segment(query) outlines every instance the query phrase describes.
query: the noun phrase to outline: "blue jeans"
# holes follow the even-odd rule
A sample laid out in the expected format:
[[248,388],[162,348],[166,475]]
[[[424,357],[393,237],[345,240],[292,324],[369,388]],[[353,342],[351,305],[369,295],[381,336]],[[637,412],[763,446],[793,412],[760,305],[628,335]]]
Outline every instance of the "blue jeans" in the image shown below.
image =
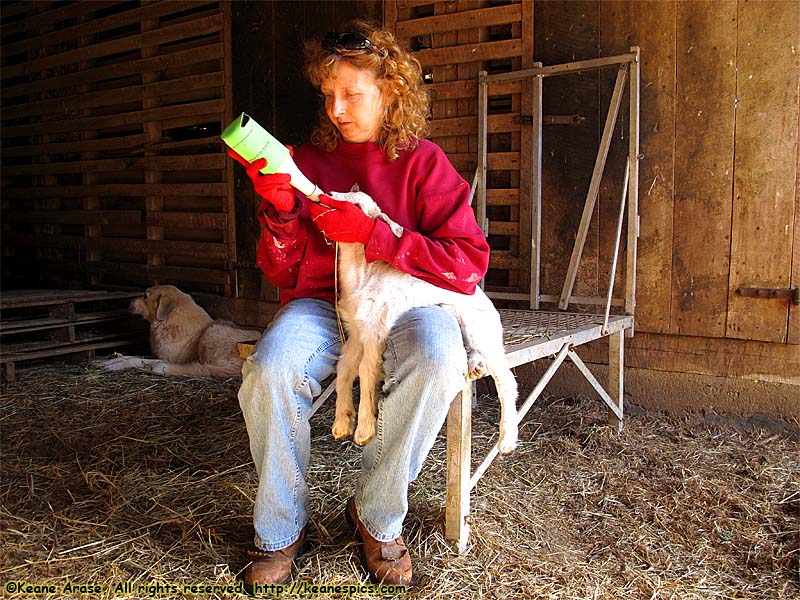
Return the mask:
[[[282,549],[295,541],[308,520],[308,487],[305,479],[310,455],[310,434],[309,415],[313,399],[321,393],[323,380],[334,373],[341,346],[334,307],[329,303],[314,299],[297,299],[283,306],[257,344],[256,351],[245,361],[239,399],[248,432],[251,452],[259,478],[254,510],[255,546],[263,551]],[[362,466],[354,496],[359,518],[371,535],[380,541],[390,541],[400,536],[407,509],[408,484],[415,479],[442,426],[453,398],[465,385],[467,360],[458,323],[445,309],[435,306],[411,309],[400,318],[391,331],[383,358],[386,377],[380,396],[376,435],[362,450]]]

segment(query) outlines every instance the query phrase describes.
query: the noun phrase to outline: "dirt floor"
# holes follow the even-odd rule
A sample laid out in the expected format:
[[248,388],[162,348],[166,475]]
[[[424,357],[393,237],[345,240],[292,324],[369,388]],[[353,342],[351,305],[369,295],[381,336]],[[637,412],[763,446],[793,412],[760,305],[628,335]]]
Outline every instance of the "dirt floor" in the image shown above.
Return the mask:
[[[522,424],[519,450],[495,462],[473,492],[472,541],[466,555],[454,555],[444,540],[445,445],[443,436],[434,448],[419,479],[411,486],[405,533],[418,579],[410,598],[677,599],[742,598],[800,598],[800,445],[797,422],[775,429],[713,416],[671,417],[634,410],[620,435],[606,425],[606,409],[595,399],[547,397],[537,403]],[[237,593],[194,593],[183,585],[235,585],[252,537],[251,518],[256,479],[236,395],[238,380],[174,379],[134,372],[107,374],[89,366],[59,365],[20,369],[17,382],[3,384],[0,405],[0,595],[13,598],[22,581],[35,588],[37,598],[237,597]],[[337,443],[330,437],[331,401],[313,418],[311,550],[300,563],[299,580],[308,584],[355,584],[366,582],[342,510],[354,487],[361,452],[350,443]],[[493,398],[483,396],[473,418],[475,461],[496,439],[498,408]],[[303,597],[346,597],[342,594],[307,594]],[[68,582],[91,593],[76,594]],[[358,591],[352,597],[375,597]]]

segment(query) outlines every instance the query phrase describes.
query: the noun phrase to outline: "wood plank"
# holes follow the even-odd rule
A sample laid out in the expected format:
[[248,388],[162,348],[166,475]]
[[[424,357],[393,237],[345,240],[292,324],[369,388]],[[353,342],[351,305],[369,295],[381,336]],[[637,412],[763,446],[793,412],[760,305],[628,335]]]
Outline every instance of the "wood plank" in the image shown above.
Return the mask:
[[9,210],[3,212],[3,218],[6,223],[43,223],[103,225],[112,224],[137,224],[141,222],[141,211],[133,210],[65,210],[51,211],[29,210]]
[[221,121],[225,106],[223,98],[204,101],[154,108],[142,111],[142,121],[146,122],[164,120],[162,121],[176,120],[182,117],[189,117],[192,123],[202,122],[202,115],[210,114],[217,115]]
[[225,189],[224,183],[193,183],[189,184],[102,184],[79,186],[39,186],[31,188],[8,188],[3,192],[7,198],[14,199],[26,198],[33,199],[39,198],[43,199],[56,197],[67,198],[78,198],[86,196],[124,196],[141,197],[151,194],[155,194],[167,196],[223,196]]
[[221,88],[223,81],[223,72],[206,73],[143,85],[139,84],[88,93],[79,89],[65,90],[67,94],[61,97],[37,102],[28,102],[4,107],[2,118],[7,120],[50,113],[63,114],[67,117],[77,111],[91,108],[112,107],[151,97],[173,95],[190,89],[196,92]]
[[154,29],[142,31],[141,36],[141,46],[162,46],[190,38],[196,38],[216,33],[221,32],[223,27],[222,11],[202,17],[195,17],[188,20],[171,25],[161,25]]
[[[438,137],[457,136],[470,135],[477,135],[478,126],[477,121],[477,116],[464,116],[462,117],[435,119],[431,121],[431,137]],[[521,120],[518,113],[516,114],[507,114],[489,115],[487,133],[495,133],[518,132],[522,129]]]
[[[142,224],[142,211],[136,210],[68,210],[48,211],[26,210],[10,210],[3,213],[3,219],[8,223],[53,223],[75,225],[107,225]],[[188,229],[225,229],[226,216],[222,213],[204,213],[172,211],[152,213],[148,215],[148,223],[165,227],[172,227]]]
[[[51,162],[46,164],[46,169],[49,174],[84,173],[98,173],[141,170],[145,168],[163,171],[190,171],[223,169],[226,158],[222,153],[215,154],[190,154],[179,156],[155,156],[112,159],[78,160],[66,162]],[[30,164],[28,165],[12,165],[4,167],[4,174],[11,176],[36,175],[41,173],[44,168],[42,164]],[[87,140],[82,151],[94,151],[92,140]]]
[[506,222],[495,220],[491,220],[489,224],[489,234],[496,235],[519,236],[520,232],[520,222]]
[[[620,203],[624,191],[622,184],[627,162],[630,119],[630,87],[632,83],[629,70],[624,91],[623,100],[614,130],[612,143],[609,149],[604,176],[599,189],[598,206],[598,246],[597,250],[598,292],[606,296],[613,262]],[[630,50],[633,24],[631,12],[634,3],[624,0],[610,0],[600,3],[600,51],[602,56],[626,55]],[[610,100],[616,68],[605,68],[600,71],[600,105],[604,111]],[[617,297],[624,297],[625,291],[626,262],[624,256],[618,256],[613,291]],[[623,235],[619,253],[623,255],[625,244]]]
[[496,269],[508,270],[519,269],[519,258],[510,254],[506,251],[493,251],[490,256],[489,268]]
[[55,290],[21,289],[4,291],[0,301],[0,309],[4,310],[14,308],[26,308],[40,306],[50,306],[68,303],[80,303],[133,298],[141,295],[142,291],[119,291],[115,292],[98,290]]
[[[223,43],[214,43],[200,48],[163,54],[158,56],[126,61],[100,67],[48,78],[43,80],[35,80],[13,85],[3,85],[0,89],[0,95],[4,102],[11,98],[33,93],[64,89],[77,85],[141,74],[148,71],[156,71],[206,62],[222,58],[224,50]],[[0,75],[5,78],[6,72],[2,71]]]
[[[521,19],[521,5],[517,4],[468,10],[454,14],[438,15],[399,22],[396,26],[396,36],[404,38],[408,37],[465,30],[517,22]],[[469,3],[475,5],[474,0]]]
[[676,154],[676,173],[682,174],[675,182],[674,244],[670,333],[719,337],[725,336],[730,256],[735,104],[737,14],[735,1],[720,0],[716,2],[677,4],[677,81],[675,150]]
[[230,277],[229,271],[221,266],[220,269],[179,266],[137,264],[106,261],[98,261],[96,262],[87,262],[84,267],[89,273],[106,275],[119,274],[126,278],[130,277],[151,283],[158,281],[165,281],[195,283],[225,286],[229,281]]
[[[2,46],[2,57],[38,48],[49,47],[132,25],[138,25],[141,20],[156,18],[183,11],[197,6],[196,0],[176,1],[153,3],[103,17],[93,18],[93,12],[104,7],[104,3],[93,0],[89,3],[77,3],[71,7],[69,15],[61,16],[59,11],[51,10],[36,16],[28,17],[28,26],[31,30],[50,26],[54,23],[70,17],[80,16],[89,18],[84,22],[65,29],[58,29],[40,35],[32,36],[20,41]],[[120,4],[111,1],[109,5]],[[43,22],[43,18],[47,18],[47,22]]]
[[775,0],[768,3],[738,3],[737,92],[738,101],[736,120],[733,195],[733,215],[726,337],[786,343],[789,305],[786,299],[754,299],[735,294],[738,287],[789,288],[791,281],[791,256],[795,202],[796,160],[798,137],[798,114],[800,110],[800,52],[800,4],[793,0]]
[[[88,5],[91,11],[103,10],[120,3],[116,0],[93,0],[91,4],[81,3],[74,3],[36,12],[31,8],[39,8],[32,2],[24,2],[20,4],[30,11],[24,20],[9,24],[3,24],[3,36],[49,29],[55,23],[86,14]],[[4,13],[8,9],[4,8]]]
[[52,340],[37,342],[30,342],[22,344],[10,344],[4,345],[4,351],[0,358],[0,363],[12,362],[57,356],[62,356],[66,354],[111,347],[133,343],[145,339],[146,335],[142,331],[129,333],[105,333],[82,336],[71,342],[57,342]]
[[632,43],[647,47],[641,57],[641,105],[645,108],[641,113],[640,203],[640,235],[638,247],[636,330],[666,333],[670,329],[673,222],[675,174],[675,86],[676,2],[632,3],[631,12],[634,29]]
[[72,319],[55,317],[29,318],[18,320],[12,320],[4,319],[0,324],[0,335],[7,335],[60,328],[70,325],[75,326],[128,319],[132,316],[128,309],[118,309],[114,310],[100,311],[77,315]]
[[520,189],[504,188],[493,188],[487,190],[486,198],[487,206],[518,206],[520,202]]
[[226,215],[222,213],[204,213],[173,211],[163,211],[159,212],[153,212],[148,214],[148,221],[150,224],[168,227],[224,230],[226,223]]
[[[542,79],[531,79],[521,83],[520,108],[522,115],[531,115],[531,121],[523,126],[519,135],[520,152],[524,159],[521,164],[519,176],[519,199],[518,210],[512,209],[512,215],[516,214],[519,225],[515,241],[520,259],[521,270],[517,277],[517,288],[526,291],[529,295],[529,307],[538,308],[540,269],[539,253],[540,249],[540,211],[539,174],[540,168],[539,140],[533,121],[540,118],[537,90],[541,89]],[[522,7],[520,33],[523,44],[520,69],[529,69],[535,65],[534,26],[535,17],[533,0],[522,0]]]
[[118,238],[87,238],[80,236],[38,234],[12,232],[5,234],[6,241],[14,245],[42,248],[79,249],[136,253],[142,254],[147,253],[182,256],[201,256],[210,260],[224,260],[227,256],[225,245],[216,243]]
[[471,420],[472,384],[463,389],[452,402],[448,414],[446,427],[447,435],[447,459],[446,514],[445,535],[447,540],[455,544],[458,553],[465,553],[470,530],[468,517],[470,512],[471,439]]
[[[800,287],[800,140],[797,146],[796,172],[794,196],[795,200],[793,245],[792,248],[792,265],[791,288]],[[789,309],[788,330],[787,341],[791,344],[800,344],[800,306],[790,305]],[[800,115],[798,115],[798,131],[800,131]]]
[[51,155],[75,153],[89,150],[99,152],[106,151],[127,150],[132,152],[139,148],[144,147],[144,134],[134,134],[107,138],[75,141],[27,144],[20,146],[3,145],[2,154],[4,158],[13,157],[38,157],[42,155]]
[[[716,338],[637,332],[633,338],[626,341],[625,355],[626,367],[689,374],[707,375],[717,377],[729,377],[767,382],[800,383],[798,376],[800,372],[800,353],[795,345],[724,338]],[[583,347],[580,351],[582,357],[592,362],[603,363],[607,360],[607,345],[601,340]]]
[[[477,78],[468,80],[433,83],[426,86],[426,89],[434,100],[462,99],[466,98],[473,99],[477,97]],[[512,82],[504,82],[489,85],[488,90],[489,97],[503,96],[508,95],[517,94],[521,92],[521,83],[517,81]]]
[[461,46],[420,50],[413,54],[420,62],[424,66],[452,65],[461,63],[492,60],[519,56],[521,49],[521,40],[516,39],[493,42],[486,42]]
[[[222,20],[220,15],[208,17],[158,29],[154,31],[138,33],[49,55],[30,60],[25,63],[3,67],[3,77],[8,78],[18,77],[33,71],[44,71],[50,69],[54,69],[79,62],[95,60],[111,56],[139,50],[142,46],[155,45],[163,45],[183,39],[188,35],[199,36],[220,31],[222,27]],[[215,43],[214,39],[208,43]]]
[[[129,111],[98,117],[82,117],[71,119],[61,119],[47,122],[47,128],[48,134],[71,133],[77,130],[93,130],[114,129],[118,130],[142,123],[142,111]],[[3,126],[3,133],[7,137],[38,136],[43,128],[42,123],[31,123],[31,124]]]

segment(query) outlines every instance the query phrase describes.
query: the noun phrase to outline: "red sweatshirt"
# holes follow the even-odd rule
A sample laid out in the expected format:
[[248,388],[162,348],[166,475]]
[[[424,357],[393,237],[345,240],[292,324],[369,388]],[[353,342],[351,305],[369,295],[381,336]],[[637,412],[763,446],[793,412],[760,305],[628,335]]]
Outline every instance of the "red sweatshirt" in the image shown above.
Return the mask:
[[[388,162],[380,146],[374,143],[350,144],[342,141],[334,152],[325,152],[309,143],[294,149],[294,160],[304,174],[326,192],[347,192],[357,183],[361,191],[369,194],[389,217],[404,227],[404,234],[398,239],[384,222],[378,221],[366,247],[367,262],[382,260],[405,272],[445,289],[471,294],[488,268],[489,248],[469,205],[470,187],[453,167],[441,149],[432,142],[422,139],[414,150],[401,152],[397,161]],[[272,283],[280,289],[281,306],[294,298],[315,298],[334,302],[334,251],[311,220],[306,198],[297,193],[297,201],[292,212],[280,213],[264,200],[257,215],[263,227],[256,262]]]

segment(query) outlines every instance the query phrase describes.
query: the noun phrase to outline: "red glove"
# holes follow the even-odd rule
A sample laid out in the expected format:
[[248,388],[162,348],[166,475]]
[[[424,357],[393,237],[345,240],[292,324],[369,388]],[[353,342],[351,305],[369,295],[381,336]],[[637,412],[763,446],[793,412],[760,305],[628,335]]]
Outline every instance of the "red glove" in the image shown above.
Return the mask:
[[288,212],[293,209],[295,201],[295,193],[290,184],[291,176],[285,173],[263,174],[258,172],[267,165],[267,161],[264,157],[250,163],[233,150],[229,148],[228,155],[246,168],[247,174],[252,181],[256,193],[270,203],[279,211]]
[[330,240],[347,243],[359,243],[366,245],[376,224],[375,220],[369,217],[357,206],[349,202],[335,200],[325,195],[321,195],[320,200],[324,205],[309,202],[309,207],[313,221],[324,235]]

